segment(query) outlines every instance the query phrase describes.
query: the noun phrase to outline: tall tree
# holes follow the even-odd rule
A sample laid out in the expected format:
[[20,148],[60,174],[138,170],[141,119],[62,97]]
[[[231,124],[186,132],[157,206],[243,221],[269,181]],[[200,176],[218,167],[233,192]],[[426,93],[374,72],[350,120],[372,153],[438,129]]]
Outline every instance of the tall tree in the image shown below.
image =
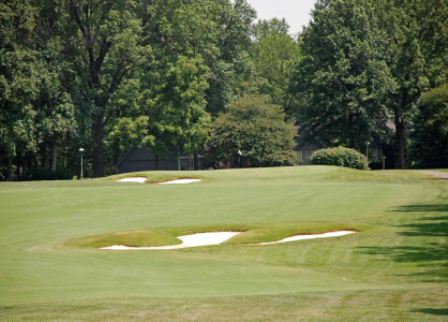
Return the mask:
[[145,92],[142,101],[143,109],[147,110],[152,122],[150,126],[151,132],[155,137],[155,149],[157,153],[164,154],[168,151],[185,152],[197,154],[197,150],[202,148],[209,136],[210,115],[215,115],[226,108],[228,102],[235,92],[245,74],[247,54],[245,54],[250,45],[250,27],[255,14],[244,0],[232,1],[226,0],[197,0],[189,1],[168,0],[166,1],[155,1],[148,12],[151,17],[144,29],[144,42],[152,46],[152,61],[148,60],[143,72],[141,87]]
[[40,79],[38,52],[32,48],[33,32],[35,25],[36,9],[27,1],[17,1],[0,2],[0,127],[0,169],[2,173],[0,177],[10,178],[14,171],[14,160],[18,155],[23,156],[30,151],[36,152],[37,144],[34,134],[35,126],[35,112],[32,102],[37,98]]
[[416,111],[419,98],[422,92],[427,89],[441,84],[446,81],[448,61],[448,40],[446,36],[448,16],[448,5],[446,1],[430,0],[403,1],[399,0],[389,1],[383,0],[375,2],[378,16],[382,23],[381,28],[385,30],[388,43],[387,52],[385,58],[397,85],[396,90],[390,92],[388,106],[394,120],[396,129],[396,149],[397,153],[396,168],[402,168],[406,167],[406,152],[407,130]]
[[387,46],[386,35],[380,27],[381,23],[375,15],[371,1],[367,0],[318,0],[313,13],[313,20],[301,36],[301,50],[302,58],[297,67],[291,89],[297,100],[296,110],[303,140],[322,146],[337,146],[342,145],[358,149],[364,148],[366,141],[371,141],[379,137],[386,124],[386,96],[395,86],[384,58],[384,53]]
[[154,47],[154,58],[162,67],[154,67],[162,70],[165,63],[173,63],[180,55],[194,59],[200,56],[209,70],[208,75],[209,86],[206,92],[207,110],[211,115],[216,115],[224,110],[245,74],[248,60],[247,52],[250,46],[250,38],[251,24],[255,17],[255,13],[245,0],[230,1],[226,0],[167,0],[163,1],[156,1],[150,11],[151,19],[145,29],[146,41]]
[[219,160],[235,161],[241,158],[247,161],[252,165],[257,166],[291,165],[296,163],[297,156],[294,150],[294,138],[296,132],[292,124],[285,122],[285,115],[281,107],[271,103],[268,97],[256,95],[246,95],[233,101],[228,111],[222,114],[214,121],[213,128],[213,134],[211,144],[211,150],[215,157]]
[[90,120],[93,148],[93,175],[96,177],[104,175],[104,149],[105,127],[114,118],[114,110],[110,103],[112,97],[125,79],[130,76],[137,63],[147,53],[146,48],[140,46],[140,37],[142,29],[142,23],[137,14],[138,4],[136,0],[97,1],[85,0],[68,0],[68,7],[71,19],[68,27],[73,29],[72,37],[67,40],[67,44],[71,44],[70,51],[74,67],[78,74],[78,85],[80,89],[78,94],[79,106],[85,107]]
[[258,40],[272,34],[288,34],[289,30],[289,26],[285,19],[274,18],[269,20],[261,20],[256,23],[253,28],[253,33],[256,40]]
[[274,103],[279,105],[288,111],[290,107],[291,96],[288,92],[293,71],[300,58],[300,53],[298,45],[288,34],[289,27],[284,20],[280,21],[276,19],[269,21],[264,21],[258,22],[254,29],[255,40],[251,52],[255,67],[255,71],[256,85],[261,93],[269,95]]
[[445,168],[448,167],[448,85],[442,85],[423,94],[418,107],[418,111],[414,120],[414,128],[411,134],[412,142],[410,150],[411,160],[414,166],[419,167]]
[[149,108],[149,115],[153,121],[150,126],[151,132],[156,137],[155,146],[156,152],[163,155],[170,151],[178,154],[187,153],[195,153],[202,148],[208,139],[211,118],[209,113],[205,110],[206,106],[205,92],[208,88],[207,75],[208,70],[201,57],[191,58],[180,56],[175,62],[168,64],[166,72],[159,75],[157,88],[153,89],[146,101]]

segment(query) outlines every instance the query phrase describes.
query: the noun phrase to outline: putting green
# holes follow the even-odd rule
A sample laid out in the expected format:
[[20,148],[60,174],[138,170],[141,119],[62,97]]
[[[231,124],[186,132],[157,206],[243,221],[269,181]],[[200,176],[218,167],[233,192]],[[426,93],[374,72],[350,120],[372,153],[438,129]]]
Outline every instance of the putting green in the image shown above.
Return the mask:
[[[183,173],[164,172],[131,174],[130,177],[148,177],[150,182],[159,182],[177,178],[200,178],[203,182],[188,185],[128,184],[116,182],[117,177],[85,181],[13,183],[0,183],[0,319],[25,318],[33,320],[143,320],[155,314],[162,320],[187,320],[195,316],[204,321],[220,312],[223,319],[233,320],[268,300],[277,306],[261,306],[258,319],[295,319],[299,311],[316,320],[361,319],[359,311],[369,314],[375,304],[389,298],[393,305],[384,304],[370,321],[387,315],[391,320],[436,319],[445,317],[443,309],[448,305],[446,290],[448,257],[447,216],[448,183],[419,173],[402,171],[366,172],[329,167],[293,167],[287,168],[230,170]],[[93,236],[110,236],[115,233],[143,231],[135,240],[149,236],[156,245],[175,243],[175,237],[186,233],[209,231],[241,229],[244,233],[221,245],[163,252],[107,252],[75,242]],[[299,233],[318,233],[354,228],[361,233],[337,238],[300,241],[286,244],[255,246],[250,242],[277,240]],[[221,313],[232,302],[233,313]],[[347,304],[359,314],[348,315]],[[323,303],[327,309],[315,309],[315,303]],[[210,303],[198,310],[199,303]],[[113,303],[115,310],[105,309]],[[334,302],[327,297],[334,294]]]

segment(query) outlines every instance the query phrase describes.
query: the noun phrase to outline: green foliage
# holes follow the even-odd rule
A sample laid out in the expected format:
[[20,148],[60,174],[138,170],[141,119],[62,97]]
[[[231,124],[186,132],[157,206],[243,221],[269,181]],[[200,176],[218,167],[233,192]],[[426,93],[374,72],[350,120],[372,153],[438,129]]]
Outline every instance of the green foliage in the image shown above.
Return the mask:
[[342,147],[337,147],[333,148],[330,148],[318,150],[313,153],[311,159],[312,164],[319,165],[333,165],[337,166],[363,170],[368,168],[368,160],[364,155],[357,151],[353,149]]
[[285,19],[280,19],[275,18],[268,20],[259,20],[253,28],[253,33],[256,40],[258,40],[270,35],[275,34],[280,34],[287,35],[289,31],[289,26]]
[[56,169],[55,171],[48,169],[29,169],[19,180],[30,181],[53,180],[64,180],[73,179],[73,172],[69,170],[65,169]]
[[156,139],[156,149],[160,151],[169,150],[179,152],[185,151],[192,152],[196,149],[202,148],[208,139],[211,120],[209,113],[205,110],[207,102],[205,97],[208,84],[209,71],[203,60],[200,56],[193,58],[189,58],[181,55],[175,62],[168,64],[166,72],[158,75],[158,86],[149,94],[151,99],[149,102],[149,113],[154,121],[151,123],[150,128]]
[[149,134],[149,125],[150,121],[148,116],[140,116],[135,118],[124,117],[122,118],[116,119],[109,133],[107,140],[110,147],[117,146],[120,153],[121,154],[127,151],[127,150],[144,146],[149,147],[154,147],[154,137]]
[[[196,0],[190,1],[169,0],[165,1],[155,1],[149,10],[150,17],[144,31],[148,35],[145,41],[153,47],[156,64],[149,73],[148,80],[159,76],[163,77],[167,64],[174,64],[180,55],[193,59],[202,57],[204,65],[208,68],[208,87],[206,93],[207,110],[211,115],[215,115],[224,110],[247,73],[247,51],[250,45],[250,38],[251,24],[255,17],[255,13],[245,0],[230,1],[226,0]],[[156,82],[156,87],[164,85]]]
[[444,85],[427,92],[422,96],[419,106],[417,115],[414,121],[414,130],[412,134],[411,154],[411,158],[414,162],[413,166],[420,167],[430,167],[441,168],[448,167],[448,85]]
[[368,0],[335,0],[337,1],[323,0],[317,2],[313,15],[313,21],[304,31],[300,38],[302,59],[297,66],[291,88],[296,100],[296,113],[301,129],[301,136],[304,141],[322,146],[344,145],[360,149],[368,141],[381,138],[384,133],[387,118],[386,109],[387,94],[395,87],[386,63],[383,58],[387,43],[384,31],[380,27],[382,22],[374,15],[372,2]]
[[260,93],[271,96],[273,103],[283,106],[287,111],[290,106],[290,96],[288,92],[291,77],[295,66],[300,58],[300,53],[298,45],[287,33],[289,26],[283,21],[279,21],[274,19],[270,21],[261,21],[255,27],[255,32],[256,38],[251,53],[255,69],[255,81]]
[[280,107],[272,104],[266,97],[253,95],[248,95],[233,101],[228,111],[217,118],[213,125],[213,133],[211,147],[212,150],[218,160],[238,160],[241,152],[241,157],[252,165],[264,166],[273,165],[291,165],[296,163],[296,154],[294,150],[294,142],[295,130],[292,124],[284,123],[285,115]]

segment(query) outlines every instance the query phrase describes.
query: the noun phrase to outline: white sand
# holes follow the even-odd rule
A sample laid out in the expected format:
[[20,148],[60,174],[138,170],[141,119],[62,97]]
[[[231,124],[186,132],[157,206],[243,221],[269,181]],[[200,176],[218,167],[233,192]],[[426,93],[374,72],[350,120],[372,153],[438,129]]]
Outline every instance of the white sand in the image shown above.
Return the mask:
[[177,180],[173,180],[165,182],[159,183],[162,184],[188,184],[201,182],[201,180],[199,179],[175,179]]
[[218,245],[226,241],[239,234],[241,232],[212,232],[210,233],[201,233],[189,235],[181,236],[177,237],[183,242],[180,244],[176,245],[153,247],[131,247],[120,245],[115,245],[108,247],[100,248],[106,250],[172,250],[213,245]]
[[147,179],[148,178],[140,177],[134,177],[132,178],[125,178],[118,180],[118,182],[127,183],[145,183]]
[[313,239],[324,238],[339,237],[347,235],[357,233],[354,231],[337,231],[335,232],[329,232],[320,234],[298,235],[285,238],[281,240],[277,241],[259,243],[256,245],[268,245],[273,244],[286,243],[296,241]]

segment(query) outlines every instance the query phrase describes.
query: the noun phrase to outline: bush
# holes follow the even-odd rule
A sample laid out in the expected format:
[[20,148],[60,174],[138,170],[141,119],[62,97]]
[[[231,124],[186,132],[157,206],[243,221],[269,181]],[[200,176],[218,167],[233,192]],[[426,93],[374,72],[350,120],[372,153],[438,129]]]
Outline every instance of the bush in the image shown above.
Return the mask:
[[357,151],[353,149],[342,147],[337,147],[335,148],[330,148],[318,150],[313,153],[311,159],[311,163],[317,165],[332,165],[357,169],[368,169],[368,162],[367,157]]
[[41,180],[61,180],[72,179],[74,174],[70,171],[65,169],[58,169],[54,172],[48,169],[32,169],[28,171],[19,179],[22,180],[26,181]]
[[232,161],[241,159],[241,162],[253,166],[273,166],[292,165],[296,163],[297,158],[294,139],[296,132],[292,124],[285,122],[285,114],[281,107],[271,103],[269,98],[257,95],[247,95],[233,101],[228,110],[214,121],[212,134],[212,140],[210,144],[210,154],[219,161]]

